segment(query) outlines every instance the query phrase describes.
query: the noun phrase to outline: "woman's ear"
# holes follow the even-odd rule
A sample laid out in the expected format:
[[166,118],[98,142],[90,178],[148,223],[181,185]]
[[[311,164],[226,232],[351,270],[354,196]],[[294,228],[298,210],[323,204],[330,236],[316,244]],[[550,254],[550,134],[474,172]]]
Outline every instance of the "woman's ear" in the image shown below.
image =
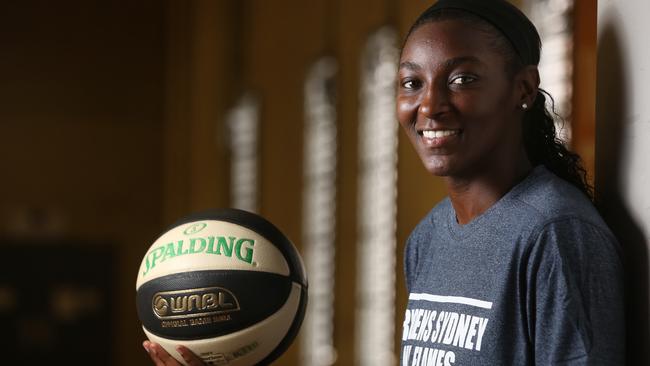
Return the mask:
[[531,107],[534,102],[538,92],[540,80],[539,73],[538,69],[536,65],[529,65],[521,69],[517,77],[519,96],[519,105],[525,104]]

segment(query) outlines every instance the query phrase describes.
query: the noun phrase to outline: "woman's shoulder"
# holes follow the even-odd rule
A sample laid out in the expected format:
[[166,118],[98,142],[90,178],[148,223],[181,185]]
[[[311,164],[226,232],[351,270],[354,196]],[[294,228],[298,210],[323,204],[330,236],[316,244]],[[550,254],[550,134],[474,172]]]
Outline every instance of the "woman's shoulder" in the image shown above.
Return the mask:
[[600,215],[591,201],[585,194],[571,184],[560,178],[542,166],[537,166],[521,188],[512,196],[512,200],[519,206],[521,210],[527,211],[529,215],[537,217],[537,225],[547,225],[552,222],[570,221],[579,222],[599,227],[606,227]]
[[577,188],[557,176],[543,167],[537,167],[533,173],[528,186],[518,192],[511,198],[518,208],[519,216],[523,220],[528,221],[528,232],[529,242],[554,242],[563,247],[571,247],[571,250],[577,250],[584,245],[591,246],[593,250],[600,246],[594,243],[601,243],[608,250],[619,251],[619,245],[615,237],[589,198]]
[[449,197],[445,197],[432,208],[421,220],[418,225],[418,226],[439,226],[445,224],[449,216],[453,212],[453,208]]
[[449,216],[453,210],[449,198],[447,196],[439,202],[416,224],[409,237],[411,239],[425,235],[429,235],[437,230],[445,226]]

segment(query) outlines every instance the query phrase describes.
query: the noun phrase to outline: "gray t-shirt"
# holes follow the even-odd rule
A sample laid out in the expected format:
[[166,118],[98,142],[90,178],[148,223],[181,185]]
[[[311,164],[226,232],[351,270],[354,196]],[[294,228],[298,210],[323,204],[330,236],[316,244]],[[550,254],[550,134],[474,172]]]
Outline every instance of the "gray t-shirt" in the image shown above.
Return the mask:
[[401,365],[408,366],[487,365],[624,365],[624,322],[623,275],[619,245],[588,199],[574,187],[557,177],[542,166],[537,166],[530,175],[485,212],[466,225],[458,225],[452,205],[448,198],[437,205],[418,225],[408,239],[405,257],[406,280],[409,299],[403,325]]

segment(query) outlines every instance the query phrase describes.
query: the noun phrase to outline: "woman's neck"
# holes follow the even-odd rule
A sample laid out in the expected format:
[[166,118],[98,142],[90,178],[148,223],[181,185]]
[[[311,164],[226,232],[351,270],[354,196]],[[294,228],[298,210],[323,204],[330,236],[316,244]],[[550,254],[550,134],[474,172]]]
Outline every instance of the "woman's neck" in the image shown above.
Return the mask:
[[517,184],[523,180],[529,173],[532,168],[528,159],[523,159],[517,164],[495,168],[490,168],[470,178],[462,178],[450,176],[445,178],[450,199],[453,207],[456,213],[457,220],[460,225],[464,225],[470,222],[475,218],[483,213],[499,200]]

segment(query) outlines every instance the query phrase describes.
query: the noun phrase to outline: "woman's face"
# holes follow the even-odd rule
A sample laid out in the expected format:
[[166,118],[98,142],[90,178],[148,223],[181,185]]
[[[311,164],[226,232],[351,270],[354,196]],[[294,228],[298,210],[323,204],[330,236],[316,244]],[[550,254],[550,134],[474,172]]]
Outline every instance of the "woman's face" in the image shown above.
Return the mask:
[[522,110],[521,112],[522,94],[513,78],[506,71],[506,59],[494,46],[494,37],[462,21],[446,20],[426,23],[417,28],[408,38],[401,55],[398,78],[397,107],[398,119],[423,162],[426,169],[434,175],[443,176],[469,177],[499,164],[514,164],[513,155],[522,152],[521,127]]

